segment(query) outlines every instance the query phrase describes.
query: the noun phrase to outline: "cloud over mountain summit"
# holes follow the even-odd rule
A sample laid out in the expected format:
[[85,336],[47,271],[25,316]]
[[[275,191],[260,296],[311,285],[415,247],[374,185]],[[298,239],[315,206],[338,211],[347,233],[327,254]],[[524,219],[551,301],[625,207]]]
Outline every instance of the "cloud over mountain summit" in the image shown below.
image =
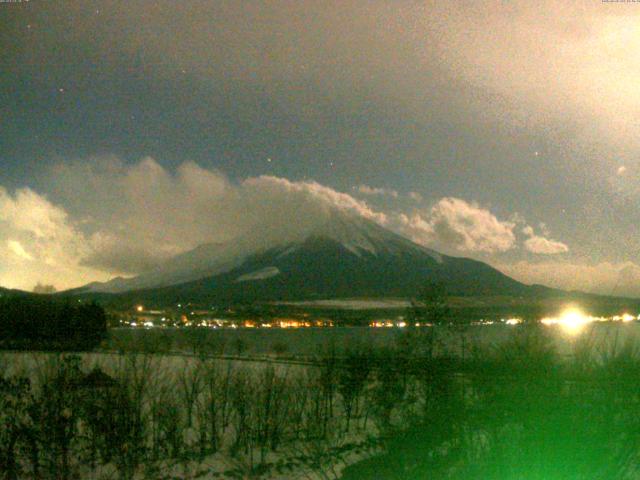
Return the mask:
[[192,162],[186,162],[174,171],[167,170],[155,160],[148,157],[131,164],[111,156],[80,161],[57,163],[45,181],[46,196],[26,187],[13,193],[0,189],[0,255],[10,267],[0,272],[0,283],[28,289],[38,282],[55,284],[60,289],[91,280],[103,280],[115,275],[132,275],[147,270],[172,257],[206,243],[221,243],[244,236],[254,235],[264,248],[300,239],[323,226],[336,210],[369,219],[424,245],[447,249],[448,253],[489,254],[511,250],[518,246],[514,222],[500,219],[487,209],[475,203],[452,197],[441,198],[428,206],[424,200],[421,205],[403,209],[379,209],[364,200],[313,181],[294,181],[274,176],[259,176],[233,181],[219,171],[203,168]]

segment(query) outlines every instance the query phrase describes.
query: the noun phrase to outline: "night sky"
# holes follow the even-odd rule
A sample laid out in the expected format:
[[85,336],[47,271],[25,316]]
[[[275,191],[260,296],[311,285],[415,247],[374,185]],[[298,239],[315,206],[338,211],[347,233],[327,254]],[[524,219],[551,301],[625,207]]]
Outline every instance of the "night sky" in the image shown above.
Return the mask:
[[246,233],[266,218],[301,218],[326,204],[364,215],[418,242],[449,254],[479,258],[522,281],[601,292],[640,296],[640,182],[640,47],[640,3],[567,2],[305,1],[278,2],[208,1],[51,1],[0,2],[0,286],[30,289],[38,282],[66,288],[122,274],[132,275],[204,242],[228,240]]

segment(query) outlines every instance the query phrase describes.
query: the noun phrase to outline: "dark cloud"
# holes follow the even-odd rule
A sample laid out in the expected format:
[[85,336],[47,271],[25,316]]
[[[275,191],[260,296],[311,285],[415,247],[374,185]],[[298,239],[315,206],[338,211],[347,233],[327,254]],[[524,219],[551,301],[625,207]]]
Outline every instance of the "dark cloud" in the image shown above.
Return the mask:
[[47,285],[39,282],[34,286],[33,291],[34,293],[45,294],[51,294],[56,292],[58,290],[52,285]]
[[80,261],[80,265],[111,274],[123,275],[132,275],[144,272],[156,266],[161,262],[168,259],[168,256],[155,255],[154,252],[150,252],[140,247],[130,246],[125,243],[121,244],[101,245]]

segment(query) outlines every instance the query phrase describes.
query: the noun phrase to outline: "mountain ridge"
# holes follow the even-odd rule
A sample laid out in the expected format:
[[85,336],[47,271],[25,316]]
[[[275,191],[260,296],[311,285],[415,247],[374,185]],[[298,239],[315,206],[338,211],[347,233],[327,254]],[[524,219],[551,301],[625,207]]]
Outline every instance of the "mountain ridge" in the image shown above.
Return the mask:
[[67,293],[86,295],[112,295],[164,301],[168,303],[186,301],[214,303],[304,300],[324,298],[381,297],[415,297],[428,282],[443,282],[451,295],[471,296],[476,295],[537,295],[554,290],[540,286],[528,286],[509,277],[486,263],[468,258],[445,255],[411,241],[369,220],[340,213],[301,235],[282,241],[267,242],[247,236],[224,244],[205,244],[178,256],[151,271],[129,279],[118,278],[103,284],[94,283]]
[[135,277],[127,278],[118,277],[106,282],[93,282],[77,290],[90,290],[96,293],[122,293],[127,291],[158,288],[190,282],[228,272],[239,267],[251,256],[269,251],[275,248],[281,248],[283,252],[289,249],[294,250],[311,238],[325,238],[335,241],[354,254],[358,256],[365,252],[374,254],[392,250],[419,249],[439,262],[442,257],[438,252],[417,244],[369,220],[338,212],[330,216],[327,220],[304,234],[278,241],[269,240],[273,235],[259,231],[224,243],[206,243],[172,258],[160,265]]

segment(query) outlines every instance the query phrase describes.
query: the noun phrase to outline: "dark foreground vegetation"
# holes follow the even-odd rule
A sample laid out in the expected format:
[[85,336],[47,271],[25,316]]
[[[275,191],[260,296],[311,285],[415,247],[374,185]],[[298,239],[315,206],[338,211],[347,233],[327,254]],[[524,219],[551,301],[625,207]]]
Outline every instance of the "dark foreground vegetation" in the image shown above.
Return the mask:
[[89,350],[94,348],[105,338],[107,329],[106,316],[103,308],[93,303],[87,304],[76,302],[56,300],[44,295],[17,295],[13,296],[0,297],[0,348],[5,349],[46,350]]
[[316,365],[288,367],[242,364],[203,357],[180,358],[144,353],[106,356],[46,355],[34,356],[30,367],[16,372],[13,354],[6,354],[4,375],[0,381],[0,471],[3,479],[142,478],[273,478],[420,479],[636,479],[640,449],[640,352],[632,343],[601,348],[589,342],[588,334],[575,343],[571,359],[560,359],[543,329],[527,325],[514,329],[512,338],[502,346],[479,352],[471,346],[465,358],[449,356],[432,329],[409,330],[393,347],[372,349],[361,344],[338,355],[329,347],[316,357]]
[[[575,344],[572,359],[559,359],[544,331],[536,326],[526,326],[519,329],[508,343],[490,352],[478,352],[464,364],[442,358],[410,358],[384,390],[398,397],[389,403],[389,420],[380,426],[385,453],[347,468],[344,479],[476,479],[480,480],[543,479],[612,479],[639,478],[640,442],[640,352],[633,343],[600,349],[589,342],[588,336]],[[411,385],[418,390],[412,396],[403,385]]]

